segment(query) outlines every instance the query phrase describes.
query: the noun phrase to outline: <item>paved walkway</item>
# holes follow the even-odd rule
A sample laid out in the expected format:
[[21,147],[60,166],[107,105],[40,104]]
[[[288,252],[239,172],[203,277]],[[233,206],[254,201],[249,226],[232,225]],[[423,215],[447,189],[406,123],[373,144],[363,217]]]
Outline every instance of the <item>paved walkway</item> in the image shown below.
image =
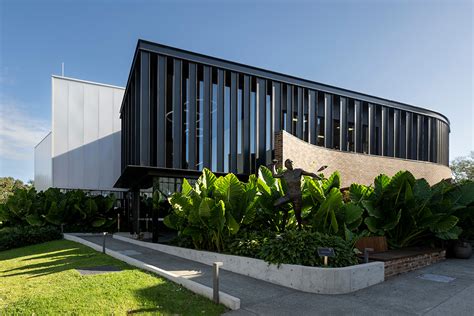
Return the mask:
[[[301,292],[223,270],[220,275],[220,290],[241,299],[241,310],[227,312],[228,315],[474,315],[474,257],[469,260],[462,260],[450,259],[432,266],[392,278],[380,284],[350,294],[340,295],[321,295]],[[190,279],[207,286],[212,287],[212,274],[210,266],[177,257],[147,248],[110,238],[107,238],[107,248],[117,251],[136,259]],[[455,279],[450,282],[445,283],[418,278],[422,274],[431,274],[447,276]],[[80,237],[100,245],[102,244],[102,237]]]

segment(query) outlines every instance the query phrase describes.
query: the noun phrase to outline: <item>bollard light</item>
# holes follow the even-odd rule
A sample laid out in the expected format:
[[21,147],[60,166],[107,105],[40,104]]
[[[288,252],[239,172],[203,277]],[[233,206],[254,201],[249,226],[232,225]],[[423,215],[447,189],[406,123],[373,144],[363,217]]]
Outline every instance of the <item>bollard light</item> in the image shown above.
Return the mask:
[[106,240],[107,232],[103,232],[103,243],[102,247],[103,245],[102,250],[103,254],[107,253],[106,252]]
[[217,304],[219,304],[219,267],[223,265],[223,262],[214,262],[213,265],[213,301]]

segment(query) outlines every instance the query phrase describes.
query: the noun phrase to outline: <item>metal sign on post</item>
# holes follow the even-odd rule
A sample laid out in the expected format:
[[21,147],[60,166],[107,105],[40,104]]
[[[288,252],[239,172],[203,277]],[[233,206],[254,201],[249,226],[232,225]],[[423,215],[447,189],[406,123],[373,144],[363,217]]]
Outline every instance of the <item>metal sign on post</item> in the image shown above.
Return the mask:
[[214,262],[213,265],[213,301],[217,304],[219,304],[219,267],[223,265],[223,262]]
[[324,265],[327,266],[328,264],[328,257],[335,257],[335,253],[333,248],[318,247],[317,251],[319,256],[324,258]]

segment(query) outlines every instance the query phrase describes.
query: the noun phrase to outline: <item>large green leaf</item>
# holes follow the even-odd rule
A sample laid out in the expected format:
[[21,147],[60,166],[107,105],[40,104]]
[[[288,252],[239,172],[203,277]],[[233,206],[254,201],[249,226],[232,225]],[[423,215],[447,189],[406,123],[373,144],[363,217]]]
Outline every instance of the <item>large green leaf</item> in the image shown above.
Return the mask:
[[324,193],[322,188],[318,181],[308,178],[306,178],[305,181],[306,186],[310,194],[310,195],[314,202],[322,203],[325,199]]
[[258,172],[258,178],[262,180],[268,187],[272,187],[273,186],[275,182],[275,178],[274,178],[271,170],[264,166],[260,166]]
[[241,213],[242,211],[240,207],[244,193],[244,186],[238,179],[235,175],[231,173],[223,177],[219,177],[215,183],[215,198],[224,201],[226,210],[232,212],[232,214],[240,219],[242,215]]
[[365,218],[364,222],[371,233],[379,233],[380,229],[379,226],[380,224],[378,220],[374,217],[369,217]]
[[202,217],[210,217],[211,215],[211,209],[213,208],[215,203],[213,199],[207,197],[202,199],[200,204],[199,207],[199,216]]
[[230,212],[226,212],[226,224],[228,229],[231,234],[235,235],[239,230],[240,226],[234,218]]
[[372,192],[371,188],[360,184],[352,183],[349,189],[349,196],[352,202],[356,203],[356,204],[361,202],[364,199],[368,198]]
[[369,200],[363,200],[361,204],[367,211],[370,216],[377,218],[383,218],[383,214],[382,213],[378,208],[379,207],[375,206],[373,201]]
[[346,203],[343,207],[345,223],[349,224],[353,223],[357,221],[361,218],[363,213],[363,209],[357,205],[353,203]]
[[191,186],[187,180],[187,179],[184,178],[183,180],[181,192],[184,195],[189,195],[193,190],[192,186]]
[[457,240],[462,232],[462,229],[456,226],[454,226],[449,230],[445,232],[440,232],[435,235],[436,237],[441,239],[444,240]]
[[202,193],[204,196],[208,196],[211,193],[214,188],[215,183],[217,180],[216,176],[208,169],[204,168],[202,172],[202,174],[199,178],[196,184],[196,185]]
[[374,193],[377,199],[381,197],[386,188],[389,184],[391,180],[388,176],[384,174],[381,174],[375,178],[374,181]]
[[431,230],[432,228],[433,232],[438,233],[446,232],[450,230],[457,224],[459,219],[455,216],[451,215],[447,216],[444,216],[438,221],[435,224],[431,225]]
[[341,181],[340,180],[340,173],[337,171],[333,172],[327,180],[323,181],[322,187],[325,193],[327,194],[334,188],[335,188],[339,189]]

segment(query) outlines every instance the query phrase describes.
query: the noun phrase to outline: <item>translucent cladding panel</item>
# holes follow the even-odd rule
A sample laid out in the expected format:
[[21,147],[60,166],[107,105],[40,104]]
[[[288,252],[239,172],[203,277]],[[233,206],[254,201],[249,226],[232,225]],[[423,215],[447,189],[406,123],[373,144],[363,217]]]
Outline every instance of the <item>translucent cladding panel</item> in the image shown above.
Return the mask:
[[87,188],[97,188],[99,183],[99,144],[98,140],[99,130],[98,131],[99,123],[99,87],[94,85],[86,85],[84,88],[84,122],[85,126],[84,131],[84,171],[86,175],[84,178],[84,186]]
[[84,87],[82,83],[74,82],[69,82],[68,105],[68,168],[69,172],[68,177],[68,188],[82,188],[84,185],[84,152],[82,146],[84,142]]
[[53,132],[52,137],[53,153],[52,151],[53,157],[58,156],[67,152],[68,150],[68,141],[67,137],[68,129],[68,92],[69,88],[68,81],[63,80],[54,78],[52,80],[53,87],[52,106],[52,130]]
[[99,172],[100,176],[99,181],[99,187],[112,187],[115,179],[111,176],[114,174],[112,162],[114,158],[113,125],[113,117],[114,105],[113,107],[114,98],[112,89],[101,88],[99,92]]
[[43,191],[47,189],[52,186],[52,169],[51,150],[51,146],[52,136],[50,132],[35,148],[34,151],[34,182],[36,190]]

